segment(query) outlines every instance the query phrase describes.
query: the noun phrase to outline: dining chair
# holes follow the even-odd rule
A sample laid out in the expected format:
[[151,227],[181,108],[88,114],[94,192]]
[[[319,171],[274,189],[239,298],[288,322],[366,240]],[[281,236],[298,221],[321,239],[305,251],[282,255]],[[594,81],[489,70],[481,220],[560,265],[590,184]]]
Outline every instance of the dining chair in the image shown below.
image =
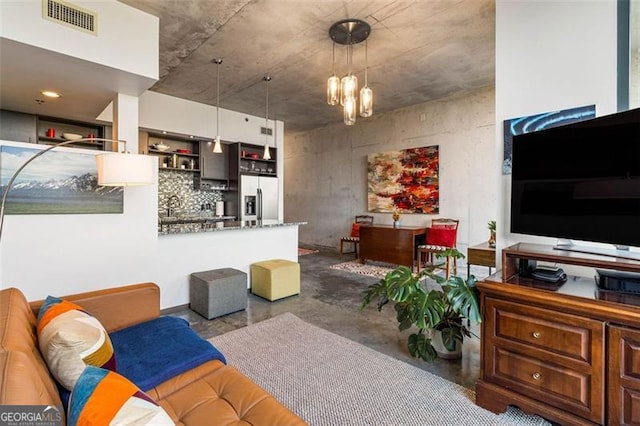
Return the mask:
[[[357,215],[353,223],[351,228],[351,232],[349,236],[342,237],[340,241],[340,257],[342,260],[343,254],[350,254],[354,253],[356,258],[358,258],[358,249],[360,240],[359,235],[360,227],[364,225],[365,226],[373,224],[374,217],[370,215]],[[344,252],[344,243],[353,244],[353,251],[348,252]]]
[[[427,230],[426,244],[418,246],[417,253],[417,272],[420,272],[422,266],[433,266],[440,268],[436,262],[436,255],[443,252],[448,249],[457,247],[457,235],[459,220],[446,218],[432,219],[432,224]],[[457,258],[452,256],[445,257],[445,276],[448,280],[450,273],[451,260],[453,257],[453,273],[457,274]]]

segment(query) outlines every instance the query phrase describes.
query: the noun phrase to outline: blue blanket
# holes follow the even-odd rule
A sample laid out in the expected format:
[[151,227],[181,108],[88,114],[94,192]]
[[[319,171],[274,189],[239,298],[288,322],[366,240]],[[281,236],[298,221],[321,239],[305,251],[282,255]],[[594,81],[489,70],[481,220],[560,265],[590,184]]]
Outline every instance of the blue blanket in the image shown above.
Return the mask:
[[211,360],[219,360],[226,364],[226,360],[222,353],[208,342],[197,335],[189,326],[186,320],[176,317],[164,316],[109,334],[115,350],[118,373],[126,377],[144,391],[150,390],[157,385],[173,377]]

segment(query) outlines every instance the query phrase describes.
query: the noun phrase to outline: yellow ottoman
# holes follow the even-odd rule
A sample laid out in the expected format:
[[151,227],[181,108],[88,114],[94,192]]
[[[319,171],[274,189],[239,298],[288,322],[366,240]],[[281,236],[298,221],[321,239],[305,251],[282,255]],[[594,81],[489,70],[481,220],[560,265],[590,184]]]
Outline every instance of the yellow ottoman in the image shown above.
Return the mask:
[[271,301],[298,294],[300,293],[300,265],[296,262],[279,259],[273,259],[252,264],[250,269],[251,275],[251,292],[254,294]]

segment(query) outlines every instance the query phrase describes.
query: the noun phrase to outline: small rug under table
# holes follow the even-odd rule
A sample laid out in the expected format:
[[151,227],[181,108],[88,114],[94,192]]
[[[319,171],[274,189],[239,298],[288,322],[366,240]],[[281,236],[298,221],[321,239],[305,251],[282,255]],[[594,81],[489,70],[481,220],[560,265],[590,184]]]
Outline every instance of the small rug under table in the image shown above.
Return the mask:
[[549,425],[541,417],[524,415],[520,410],[510,408],[506,413],[496,415],[475,405],[475,392],[418,368],[303,321],[292,314],[286,313],[267,320],[209,339],[226,357],[229,364],[237,368],[313,426],[358,425]]

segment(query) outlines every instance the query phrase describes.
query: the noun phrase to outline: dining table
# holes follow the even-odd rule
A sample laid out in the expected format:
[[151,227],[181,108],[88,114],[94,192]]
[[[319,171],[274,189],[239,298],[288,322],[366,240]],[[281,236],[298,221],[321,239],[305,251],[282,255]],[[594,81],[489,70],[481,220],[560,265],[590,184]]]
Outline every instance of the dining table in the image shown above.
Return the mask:
[[427,228],[426,226],[402,226],[379,224],[374,224],[360,227],[359,260],[362,264],[368,260],[384,262],[399,265],[404,265],[412,269],[416,258],[417,246],[425,243]]

